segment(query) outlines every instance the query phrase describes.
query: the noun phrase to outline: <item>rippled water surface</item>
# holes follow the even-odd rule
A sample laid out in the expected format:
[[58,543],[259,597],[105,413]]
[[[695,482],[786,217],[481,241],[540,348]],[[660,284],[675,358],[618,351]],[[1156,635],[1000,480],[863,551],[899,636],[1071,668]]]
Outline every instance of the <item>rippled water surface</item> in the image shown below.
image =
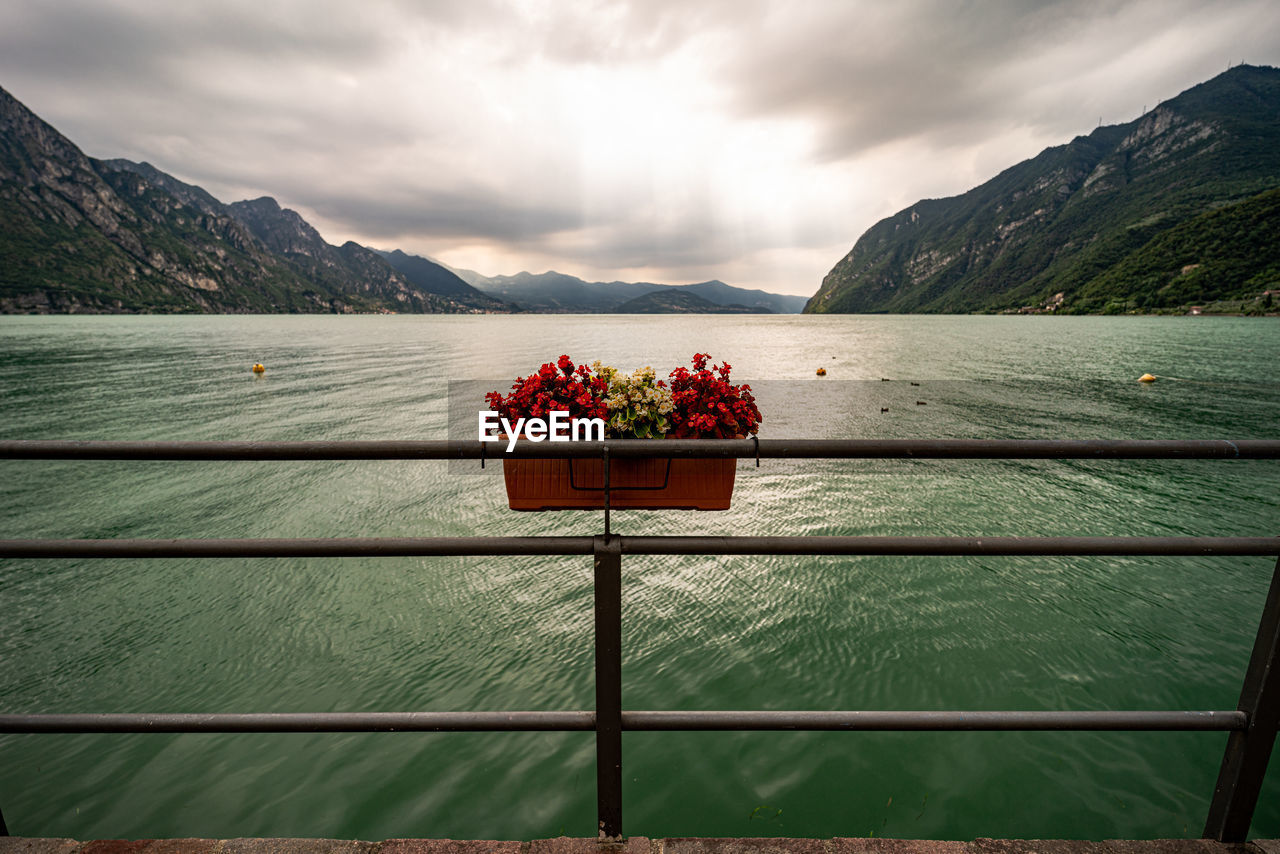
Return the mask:
[[[505,381],[559,355],[665,369],[706,351],[756,386],[765,416],[761,437],[1278,438],[1280,327],[1267,319],[916,317],[405,317],[77,317],[0,319],[0,437],[79,439],[444,439],[451,381]],[[1266,559],[631,557],[624,561],[624,707],[638,709],[1233,709],[1274,562]],[[590,562],[585,557],[0,562],[0,712],[239,712],[587,709],[593,705]],[[1171,837],[1200,835],[1225,741],[1223,733],[628,733],[624,738],[625,832],[648,836]],[[36,735],[0,737],[0,809],[14,834],[70,837],[263,836],[528,838],[595,835],[594,752],[590,734]],[[1280,533],[1280,466],[1273,462],[804,461],[741,462],[732,511],[721,513],[618,513],[621,533],[1053,535],[1271,535]],[[500,476],[440,462],[263,463],[0,461],[0,537],[259,537],[597,534],[601,513],[514,514],[506,509]],[[1280,760],[1263,792],[1253,835],[1280,837]],[[1167,378],[1147,387],[1133,381],[1146,371]]]

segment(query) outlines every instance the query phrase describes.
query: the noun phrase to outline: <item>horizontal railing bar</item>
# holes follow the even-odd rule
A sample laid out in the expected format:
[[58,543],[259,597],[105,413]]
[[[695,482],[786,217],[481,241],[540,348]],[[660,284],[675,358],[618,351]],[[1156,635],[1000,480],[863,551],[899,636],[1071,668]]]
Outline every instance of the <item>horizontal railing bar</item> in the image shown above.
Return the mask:
[[1166,731],[1243,730],[1248,728],[1247,714],[1237,711],[818,711],[623,711],[622,716],[623,729],[634,731],[740,731],[793,730],[814,731],[837,730],[879,731],[960,731],[967,730],[1000,731],[1057,730]]
[[[1014,537],[694,536],[616,536],[623,554],[672,555],[911,555],[934,556],[1280,556],[1280,537]],[[185,539],[0,539],[0,558],[217,558],[568,555],[592,554],[593,537],[463,537],[455,538]]]
[[118,441],[14,440],[0,441],[0,458],[19,459],[182,460],[384,460],[430,459],[567,458],[600,457],[606,443],[613,458],[637,457],[836,458],[999,459],[1280,459],[1280,440],[1046,440],[964,439],[770,439],[752,440],[667,439],[660,442],[649,440],[610,440],[606,442],[543,442],[518,441],[510,454],[505,453],[506,443],[442,440],[300,441]]
[[973,537],[743,536],[620,536],[622,554],[677,555],[921,555],[950,556],[980,555],[1147,556],[1280,556],[1280,537]]
[[24,539],[0,540],[0,558],[231,558],[463,556],[524,555],[588,555],[592,553],[593,537],[549,537],[374,538],[188,539]]
[[134,733],[157,732],[181,733],[358,732],[471,732],[512,731],[594,731],[596,713],[587,711],[558,711],[542,712],[519,711],[515,712],[295,713],[211,714],[156,714],[134,713],[0,715],[0,733]]
[[[622,711],[622,729],[629,731],[826,731],[833,730],[868,731],[1223,731],[1248,729],[1248,716],[1238,711],[949,711]],[[587,711],[554,711],[546,712],[499,712],[152,714],[131,713],[0,715],[0,733],[196,733],[589,731],[595,730],[596,713]]]

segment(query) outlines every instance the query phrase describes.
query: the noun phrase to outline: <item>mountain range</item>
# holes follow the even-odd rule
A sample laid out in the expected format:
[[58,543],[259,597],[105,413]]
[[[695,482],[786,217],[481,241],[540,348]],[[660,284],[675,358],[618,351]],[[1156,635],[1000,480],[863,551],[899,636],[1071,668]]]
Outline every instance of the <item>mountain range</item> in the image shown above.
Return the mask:
[[92,159],[0,88],[0,282],[0,313],[136,312],[340,312],[363,311],[458,312],[511,309],[460,281],[447,294],[399,272],[373,251],[353,242],[332,247],[302,217],[267,198],[225,205],[201,188],[183,182],[146,163]]
[[[398,312],[477,313],[524,311],[613,311],[633,298],[669,288],[658,284],[588,283],[555,273],[489,279],[471,273],[482,286],[477,288],[438,262],[397,250],[379,252],[351,241],[338,246],[330,244],[303,217],[268,196],[225,204],[204,189],[182,181],[146,162],[93,159],[0,87],[0,313],[240,312]],[[726,310],[799,311],[804,300],[709,283],[671,288],[688,291],[694,297],[676,302],[654,299],[637,311],[719,311]],[[523,290],[509,283],[580,282],[582,299],[575,301],[562,287],[555,298],[544,298],[547,287]],[[509,302],[508,292],[517,295],[523,304]]]
[[[638,313],[651,313],[665,305],[670,309],[659,313],[702,311],[716,312],[725,308],[734,313],[799,313],[807,300],[803,296],[783,295],[731,286],[717,280],[681,285],[620,282],[591,282],[553,271],[537,274],[522,272],[516,275],[487,277],[470,270],[454,269],[455,273],[479,290],[496,297],[513,302],[528,310],[552,313],[633,313],[627,304],[652,293],[654,298],[639,304],[645,311]],[[676,292],[698,298],[693,300],[675,297]]]
[[1184,92],[1125,125],[1104,126],[1018,164],[959,197],[923,200],[869,228],[831,271],[804,310],[811,313],[1042,311],[1093,313],[1170,310],[1220,299],[1260,307],[1269,289],[1280,288],[1280,209],[1275,190],[1280,187],[1280,69],[1241,65]]

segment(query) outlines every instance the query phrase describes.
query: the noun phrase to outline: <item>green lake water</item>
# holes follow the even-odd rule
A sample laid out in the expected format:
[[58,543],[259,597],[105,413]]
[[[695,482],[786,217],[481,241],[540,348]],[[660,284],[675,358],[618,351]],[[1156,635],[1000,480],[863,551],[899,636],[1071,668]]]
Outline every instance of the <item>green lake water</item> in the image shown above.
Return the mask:
[[[0,439],[445,439],[452,389],[501,386],[559,355],[667,370],[705,351],[759,391],[765,438],[1280,438],[1280,326],[1270,319],[1029,317],[423,317],[14,317],[0,319]],[[631,709],[1234,709],[1274,560],[1263,558],[774,558],[630,557],[623,562],[624,707]],[[592,596],[589,558],[0,561],[0,713],[557,710],[592,708]],[[624,736],[624,829],[629,836],[1198,837],[1227,736],[1221,733],[629,733]],[[0,808],[12,834],[73,837],[254,836],[528,838],[595,835],[594,748],[588,733],[501,734],[0,735]],[[957,535],[1280,535],[1280,463],[1269,461],[799,461],[741,462],[732,510],[723,513],[619,512],[613,529],[624,534]],[[508,512],[498,468],[436,462],[188,462],[0,461],[0,538],[435,536],[596,534],[603,514]],[[1253,828],[1254,836],[1280,837],[1280,760],[1273,762]],[[1134,381],[1145,371],[1165,378],[1147,387]]]

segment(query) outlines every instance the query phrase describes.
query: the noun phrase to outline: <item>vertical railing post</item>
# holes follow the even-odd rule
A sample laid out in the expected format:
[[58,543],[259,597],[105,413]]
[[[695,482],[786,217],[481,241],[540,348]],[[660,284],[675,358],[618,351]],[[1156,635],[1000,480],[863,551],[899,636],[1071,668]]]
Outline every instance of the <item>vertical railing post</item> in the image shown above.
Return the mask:
[[1245,677],[1238,707],[1248,715],[1249,725],[1245,731],[1233,731],[1229,737],[1203,836],[1223,842],[1245,842],[1280,724],[1280,561],[1278,559]]
[[595,536],[594,541],[594,583],[597,783],[599,831],[603,836],[618,837],[622,832],[621,653],[621,543],[618,537]]
[[607,543],[611,535],[610,522],[611,500],[611,486],[610,482],[611,464],[608,444],[606,443],[602,449],[603,475],[604,527],[604,537]]

